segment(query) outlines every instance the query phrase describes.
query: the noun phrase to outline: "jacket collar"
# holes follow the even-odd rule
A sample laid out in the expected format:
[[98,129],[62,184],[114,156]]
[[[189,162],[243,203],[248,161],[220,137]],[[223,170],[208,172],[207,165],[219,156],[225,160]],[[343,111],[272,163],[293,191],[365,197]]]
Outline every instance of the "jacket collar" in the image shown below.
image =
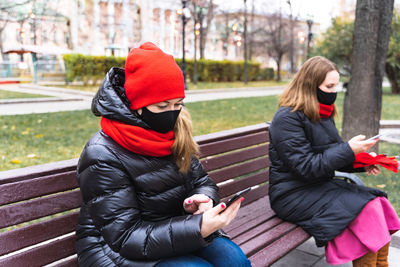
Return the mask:
[[136,111],[129,109],[130,103],[126,96],[124,87],[125,77],[125,72],[123,68],[112,67],[106,75],[98,91],[92,101],[91,109],[94,115],[103,117],[125,123],[131,125],[133,125],[148,129],[149,127],[146,123],[142,121]]

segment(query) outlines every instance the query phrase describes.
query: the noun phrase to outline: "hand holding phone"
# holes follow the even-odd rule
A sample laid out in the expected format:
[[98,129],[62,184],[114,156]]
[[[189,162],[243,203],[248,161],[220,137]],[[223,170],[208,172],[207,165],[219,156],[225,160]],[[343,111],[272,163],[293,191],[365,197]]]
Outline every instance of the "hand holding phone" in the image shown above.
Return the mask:
[[250,191],[251,189],[251,187],[249,187],[245,189],[238,192],[230,199],[228,201],[226,204],[226,207],[228,207],[235,201],[244,194]]
[[380,134],[376,135],[366,140],[366,141],[370,141],[375,140],[380,138],[383,134]]

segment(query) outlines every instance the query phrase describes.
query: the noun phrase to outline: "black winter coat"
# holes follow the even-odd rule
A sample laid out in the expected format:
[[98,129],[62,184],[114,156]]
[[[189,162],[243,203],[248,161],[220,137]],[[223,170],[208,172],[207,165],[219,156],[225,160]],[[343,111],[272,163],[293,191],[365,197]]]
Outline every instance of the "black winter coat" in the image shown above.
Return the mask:
[[318,123],[313,123],[300,111],[292,112],[292,108],[280,107],[275,115],[270,127],[270,139],[269,152],[271,164],[270,169],[270,181],[269,194],[271,206],[278,216],[283,219],[297,224],[314,237],[318,246],[323,246],[342,232],[348,225],[359,214],[366,203],[378,196],[386,196],[385,192],[375,189],[348,183],[343,180],[334,178],[334,170],[349,172],[362,171],[358,169],[353,169],[352,164],[355,158],[353,153],[348,143],[342,141],[335,126],[334,122],[331,118],[323,119]]
[[[193,160],[191,170],[185,175],[179,172],[178,168],[171,157],[152,157],[135,154],[122,147],[100,130],[87,143],[82,153],[78,164],[77,177],[83,199],[78,226],[76,231],[77,237],[76,247],[80,266],[154,266],[160,259],[192,252],[207,245],[200,233],[202,215],[185,214],[183,207],[184,199],[194,194],[204,194],[210,197],[215,203],[219,203],[218,189],[214,182],[210,179],[198,160]],[[124,93],[124,69],[113,68],[107,75],[93,101],[92,109],[95,114],[145,128],[148,126],[131,110]]]

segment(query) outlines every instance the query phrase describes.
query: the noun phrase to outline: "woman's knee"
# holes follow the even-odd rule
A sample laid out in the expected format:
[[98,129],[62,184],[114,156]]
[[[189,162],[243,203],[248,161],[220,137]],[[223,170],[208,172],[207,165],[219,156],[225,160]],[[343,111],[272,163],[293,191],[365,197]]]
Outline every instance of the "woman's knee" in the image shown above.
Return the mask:
[[219,237],[214,239],[214,240],[207,248],[203,249],[200,253],[200,257],[204,258],[214,266],[218,266],[243,267],[251,266],[251,264],[239,246],[229,239],[223,237]]
[[183,256],[180,256],[167,259],[163,260],[156,265],[156,267],[214,267],[210,263],[203,259],[194,255],[187,255]]

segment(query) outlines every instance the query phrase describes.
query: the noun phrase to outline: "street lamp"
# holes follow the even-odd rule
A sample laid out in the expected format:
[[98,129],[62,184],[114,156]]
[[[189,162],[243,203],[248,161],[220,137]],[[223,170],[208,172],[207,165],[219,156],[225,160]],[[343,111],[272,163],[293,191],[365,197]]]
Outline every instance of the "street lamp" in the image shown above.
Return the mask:
[[187,7],[187,2],[190,0],[181,0],[182,4],[182,9],[179,9],[177,12],[178,15],[181,15],[182,21],[182,60],[181,67],[184,78],[184,82],[185,90],[187,90],[186,75],[186,71],[185,52],[185,28],[186,24],[190,18],[190,11]]
[[286,1],[289,6],[290,10],[290,51],[289,49],[290,55],[290,72],[293,73],[295,72],[294,57],[294,32],[293,34],[294,28],[293,14],[292,9],[291,0],[288,0]]
[[310,51],[310,47],[313,34],[312,31],[313,20],[310,18],[306,20],[308,27],[308,31],[307,48],[307,58],[309,58]]

